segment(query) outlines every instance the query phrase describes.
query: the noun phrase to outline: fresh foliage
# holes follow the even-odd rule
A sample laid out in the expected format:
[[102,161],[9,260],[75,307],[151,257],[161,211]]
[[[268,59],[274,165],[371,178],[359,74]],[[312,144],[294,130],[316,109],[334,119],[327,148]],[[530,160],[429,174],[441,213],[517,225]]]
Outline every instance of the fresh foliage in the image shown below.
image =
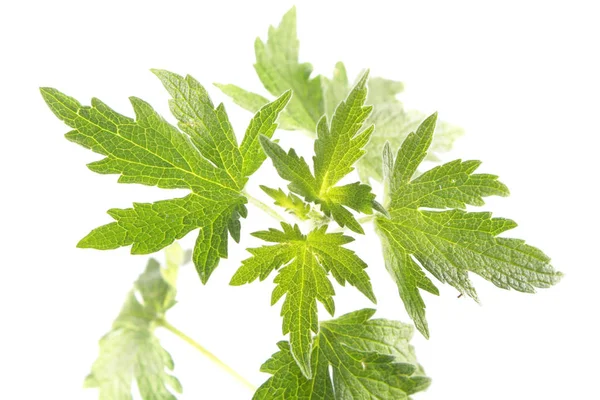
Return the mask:
[[314,176],[304,158],[298,156],[293,149],[286,153],[279,145],[263,136],[261,140],[265,152],[271,159],[280,176],[290,182],[288,189],[304,197],[306,201],[318,204],[325,215],[330,216],[342,227],[346,226],[354,232],[365,233],[356,219],[346,207],[368,214],[373,213],[373,207],[382,209],[375,201],[375,196],[371,191],[370,186],[357,182],[340,186],[335,186],[339,181],[353,170],[353,165],[364,153],[363,149],[373,132],[373,126],[363,129],[363,125],[371,110],[365,103],[367,92],[366,83],[368,75],[366,72],[346,99],[339,104],[329,124],[326,117],[321,118],[317,126],[317,138],[314,144],[315,154],[313,158]]
[[190,194],[182,198],[146,203],[135,203],[133,208],[108,210],[109,215],[116,221],[93,230],[79,242],[78,247],[86,248],[109,249],[132,245],[131,252],[136,255],[156,252],[195,229],[200,228],[193,255],[193,259],[201,279],[206,282],[222,257],[227,257],[228,232],[238,242],[240,235],[240,217],[247,216],[246,201],[242,191],[249,176],[259,168],[265,158],[258,141],[259,136],[271,137],[276,127],[275,120],[290,98],[291,92],[286,92],[275,101],[262,107],[252,120],[239,147],[223,105],[215,108],[205,89],[191,76],[183,77],[163,70],[154,70],[173,98],[170,103],[172,112],[178,120],[181,131],[168,123],[154,111],[150,104],[132,96],[131,102],[136,116],[135,120],[117,113],[97,99],[92,99],[91,107],[82,105],[74,99],[52,88],[41,88],[42,95],[53,112],[74,130],[66,134],[67,139],[105,156],[102,160],[87,164],[92,171],[103,174],[120,174],[119,182],[144,184],[170,189],[176,188],[190,190]]
[[[404,87],[401,82],[376,77],[369,80],[368,85],[369,91],[366,103],[373,106],[373,111],[365,123],[377,127],[365,149],[366,153],[356,164],[362,182],[369,182],[370,178],[378,181],[382,180],[381,154],[385,143],[389,143],[393,148],[398,148],[410,132],[415,130],[426,115],[418,111],[406,110],[403,104],[397,99],[397,95],[403,91]],[[350,90],[346,69],[343,63],[339,62],[335,67],[332,81],[323,77],[323,87],[325,100],[325,112],[328,116],[333,112],[335,105],[339,103]],[[436,129],[436,133],[428,154],[427,160],[438,161],[437,154],[450,150],[455,139],[463,133],[462,129],[445,122],[438,122]]]
[[136,281],[110,331],[100,340],[100,353],[85,381],[85,386],[99,388],[99,399],[114,400],[132,400],[132,384],[135,379],[143,400],[158,399],[175,399],[173,391],[178,393],[182,391],[181,385],[177,379],[164,369],[172,370],[174,366],[171,356],[161,345],[154,333],[156,327],[160,325],[167,311],[175,305],[176,283],[179,268],[184,262],[184,254],[179,245],[175,244],[166,249],[166,266],[162,266],[154,259],[150,259],[145,270]]
[[[295,95],[281,115],[280,128],[288,130],[302,130],[314,136],[315,128],[324,114],[331,118],[338,104],[345,99],[350,91],[350,85],[345,65],[341,62],[337,63],[331,79],[320,75],[310,77],[313,69],[310,63],[299,63],[299,44],[296,31],[296,9],[292,8],[283,18],[278,27],[270,27],[266,43],[257,37],[255,44],[256,65],[255,69],[264,87],[271,95],[276,96],[291,88]],[[403,91],[404,86],[401,82],[375,77],[368,81],[368,97],[366,103],[373,107],[373,111],[365,122],[367,126],[377,126],[365,148],[366,153],[358,162],[356,166],[362,181],[368,183],[370,178],[378,181],[382,180],[381,161],[381,153],[386,142],[390,142],[393,148],[399,147],[405,137],[419,125],[426,115],[416,111],[406,109],[396,96]],[[229,84],[215,84],[237,104],[246,109],[255,112],[270,100],[260,95],[247,91],[235,85]],[[437,160],[437,153],[448,151],[456,138],[462,135],[462,129],[449,123],[440,122],[428,156],[429,160]]]
[[[299,43],[296,32],[296,11],[293,7],[283,18],[279,27],[270,27],[266,44],[258,37],[255,42],[256,63],[254,66],[258,76],[265,87],[272,95],[277,96],[291,88],[295,95],[286,109],[282,114],[281,125],[283,129],[294,130],[299,129],[314,133],[316,125],[322,114],[321,104],[322,100],[321,76],[310,77],[313,69],[312,65],[308,63],[299,63]],[[247,109],[256,111],[269,101],[263,96],[246,91],[234,85],[216,85],[232,97],[236,103]]]
[[271,229],[267,231],[253,233],[253,235],[267,242],[278,243],[249,250],[253,257],[247,258],[231,280],[231,285],[239,285],[251,282],[257,279],[264,280],[274,270],[282,267],[274,281],[277,285],[272,294],[272,304],[276,303],[281,297],[286,296],[281,313],[283,317],[283,334],[290,334],[290,350],[300,369],[306,377],[311,378],[312,332],[318,333],[317,300],[322,303],[326,310],[333,316],[335,309],[333,300],[334,290],[327,275],[331,273],[338,283],[343,285],[347,282],[354,286],[375,303],[375,298],[368,275],[364,270],[367,266],[355,253],[343,246],[355,239],[340,233],[326,233],[327,224],[312,231],[307,235],[303,235],[297,225],[293,227],[282,222],[282,230]]
[[308,220],[311,215],[311,209],[310,205],[306,203],[299,197],[292,193],[286,194],[283,190],[270,188],[261,184],[260,188],[274,200],[274,204],[281,207],[301,220]]
[[257,391],[254,400],[289,399],[321,399],[325,400],[378,399],[408,399],[409,395],[426,389],[430,383],[430,379],[424,376],[422,368],[417,364],[413,349],[409,342],[412,335],[412,329],[409,325],[383,319],[371,319],[375,311],[371,309],[363,309],[342,316],[333,320],[321,322],[318,333],[314,341],[312,360],[313,379],[309,380],[301,372],[292,356],[288,342],[278,342],[279,351],[260,367],[262,371],[273,375]]
[[425,305],[418,289],[438,295],[438,290],[424,273],[421,266],[442,282],[447,282],[463,293],[477,300],[477,295],[468,277],[468,271],[476,273],[501,288],[534,293],[534,287],[546,288],[558,282],[561,275],[550,266],[550,259],[540,250],[526,244],[522,240],[505,238],[498,235],[517,226],[514,221],[501,218],[493,218],[489,212],[468,212],[464,210],[467,205],[482,206],[484,197],[493,195],[506,196],[509,192],[505,185],[499,182],[494,174],[473,174],[481,162],[456,160],[434,168],[413,179],[417,169],[425,157],[432,140],[437,114],[426,119],[415,132],[408,136],[394,159],[389,144],[384,148],[384,171],[389,199],[386,204],[391,218],[379,217],[375,223],[382,241],[386,266],[398,286],[401,297],[409,314],[423,335],[429,336],[425,313]]
[[[239,243],[241,236],[241,218],[246,218],[248,201],[279,220],[281,229],[271,228],[251,234],[266,244],[248,250],[250,255],[233,275],[231,286],[265,279],[275,272],[271,304],[281,301],[283,332],[290,340],[278,342],[279,350],[261,368],[272,376],[255,392],[254,399],[404,399],[430,386],[409,342],[414,329],[400,322],[373,318],[375,310],[361,309],[328,321],[319,321],[319,302],[332,317],[335,313],[333,278],[340,285],[350,284],[375,304],[376,300],[365,262],[346,245],[355,240],[351,233],[365,234],[363,225],[373,220],[382,245],[384,262],[417,329],[429,338],[422,290],[438,295],[432,277],[477,300],[477,294],[469,279],[469,271],[479,275],[501,288],[529,292],[556,284],[562,275],[551,266],[547,255],[523,241],[499,236],[517,225],[513,221],[467,210],[467,206],[483,206],[485,196],[508,196],[508,190],[495,175],[475,173],[481,162],[455,160],[421,173],[423,160],[437,160],[436,152],[448,150],[461,129],[437,121],[437,113],[429,116],[406,110],[396,96],[403,90],[403,83],[362,73],[351,88],[344,63],[337,63],[332,79],[312,74],[312,65],[299,62],[295,9],[291,9],[277,28],[271,27],[266,42],[256,39],[256,72],[274,101],[232,85],[216,85],[237,103],[255,113],[239,145],[222,103],[215,107],[207,91],[197,80],[162,70],[153,70],[171,96],[170,107],[178,126],[170,125],[143,100],[131,97],[135,120],[120,114],[95,98],[88,107],[55,89],[41,88],[42,95],[55,115],[73,129],[65,137],[105,157],[87,165],[93,172],[119,175],[119,182],[189,190],[185,197],[148,203],[133,203],[133,208],[108,210],[115,222],[93,229],[77,246],[107,250],[130,245],[132,254],[150,254],[168,246],[165,267],[152,259],[130,293],[112,328],[100,341],[100,352],[85,385],[99,388],[100,399],[131,399],[132,384],[136,382],[143,399],[172,400],[182,387],[171,371],[174,363],[153,332],[162,326],[189,343],[249,388],[253,385],[165,320],[165,314],[175,303],[177,273],[185,257],[175,241],[196,229],[200,230],[191,256],[202,282],[206,283],[222,257],[227,258],[229,237]],[[281,178],[287,181],[289,192],[261,185],[261,189],[295,221],[291,223],[245,190],[248,181],[268,157]],[[315,137],[312,167],[293,149],[284,150],[273,137],[278,125],[285,130],[302,130]],[[383,205],[376,201],[369,180],[384,181]]]

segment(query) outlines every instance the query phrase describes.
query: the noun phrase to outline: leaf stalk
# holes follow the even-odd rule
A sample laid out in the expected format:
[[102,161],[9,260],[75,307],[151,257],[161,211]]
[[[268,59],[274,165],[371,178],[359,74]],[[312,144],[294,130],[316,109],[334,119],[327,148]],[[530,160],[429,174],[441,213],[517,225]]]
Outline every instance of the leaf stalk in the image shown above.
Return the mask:
[[203,346],[172,325],[164,319],[156,321],[158,325],[169,331],[193,347],[215,364],[253,392],[257,390],[256,386],[255,386],[231,367],[218,358],[218,357],[208,350]]
[[243,194],[248,200],[252,204],[257,207],[270,216],[277,220],[281,222],[285,222],[287,220],[279,214],[279,213],[269,206],[260,200],[254,197],[244,190]]

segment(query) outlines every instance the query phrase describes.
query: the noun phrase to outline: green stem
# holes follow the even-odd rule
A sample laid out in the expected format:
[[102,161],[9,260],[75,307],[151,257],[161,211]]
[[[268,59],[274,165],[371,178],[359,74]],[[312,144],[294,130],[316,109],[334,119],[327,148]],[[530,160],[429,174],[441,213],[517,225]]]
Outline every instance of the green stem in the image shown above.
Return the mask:
[[279,213],[263,202],[249,194],[247,191],[243,191],[243,195],[248,199],[250,203],[259,208],[264,212],[279,221],[284,222],[286,221],[284,217],[282,217]]
[[208,350],[165,320],[163,319],[157,321],[158,325],[161,326],[175,335],[196,349],[210,360],[232,376],[239,382],[254,392],[258,389],[255,386],[233,369]]

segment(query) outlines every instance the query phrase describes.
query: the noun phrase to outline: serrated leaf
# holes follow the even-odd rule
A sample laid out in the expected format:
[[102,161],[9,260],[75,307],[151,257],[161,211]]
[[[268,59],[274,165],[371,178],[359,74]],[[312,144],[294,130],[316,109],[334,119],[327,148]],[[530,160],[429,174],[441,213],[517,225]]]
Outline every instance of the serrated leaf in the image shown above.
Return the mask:
[[[261,109],[265,105],[269,103],[268,99],[262,96],[245,90],[235,85],[214,83],[215,86],[232,99],[234,103],[243,108],[254,113]],[[294,130],[298,130],[297,124],[291,116],[284,110],[279,114],[278,127],[280,129],[293,131]]]
[[329,79],[325,77],[322,78],[322,84],[324,103],[323,113],[329,117],[332,117],[338,104],[346,98],[350,89],[345,65],[341,62],[337,62],[335,66],[332,79]]
[[179,266],[183,263],[184,253],[176,243],[169,247],[166,252],[167,260],[165,268],[161,266],[155,259],[150,259],[146,268],[135,283],[110,331],[100,341],[100,353],[83,385],[87,387],[99,389],[99,398],[109,400],[132,400],[132,385],[135,380],[143,400],[175,400],[173,392],[181,393],[181,383],[169,371],[173,370],[174,364],[169,354],[161,345],[154,333],[156,322],[164,317],[165,312],[175,304],[176,289],[175,285]]
[[388,144],[384,151],[384,161],[390,218],[376,218],[376,228],[382,240],[386,266],[398,286],[401,297],[409,314],[422,334],[428,338],[429,333],[425,316],[425,306],[419,288],[438,295],[437,289],[420,268],[424,268],[443,283],[449,283],[462,293],[477,299],[477,295],[468,277],[468,271],[473,272],[490,281],[500,288],[517,290],[523,292],[534,292],[534,288],[545,288],[557,283],[561,275],[550,264],[550,260],[541,250],[525,244],[523,240],[497,237],[502,233],[515,227],[516,223],[508,219],[494,218],[488,212],[468,212],[464,210],[467,205],[480,206],[484,204],[483,198],[491,195],[508,196],[508,189],[494,175],[473,173],[481,162],[456,160],[434,168],[415,178],[415,172],[425,158],[432,141],[437,115],[435,114],[424,120],[415,133],[408,135],[394,159]]
[[[356,166],[362,181],[368,183],[370,178],[378,181],[382,181],[381,156],[385,142],[389,142],[393,148],[398,148],[410,132],[414,131],[425,117],[422,113],[415,111],[407,111],[396,96],[404,90],[404,85],[400,82],[378,77],[369,78],[368,85],[368,93],[366,104],[373,105],[373,110],[366,121],[366,125],[375,125],[375,130],[365,148],[366,154],[358,161]],[[345,67],[343,63],[338,62],[334,70],[334,80],[323,79],[323,88],[326,104],[337,104],[346,96],[350,89]],[[463,134],[463,129],[445,122],[439,121],[434,139],[429,151],[427,160],[438,161],[437,154],[450,150],[455,139]],[[327,115],[331,115],[332,110],[330,106],[326,111]]]
[[417,364],[413,349],[409,342],[412,336],[412,328],[399,322],[382,319],[371,319],[374,313],[372,309],[363,309],[320,324],[319,333],[315,336],[312,354],[312,367],[314,374],[311,380],[303,376],[292,356],[288,342],[278,342],[279,351],[261,366],[261,371],[273,374],[255,393],[253,400],[301,399],[338,400],[367,399],[408,399],[411,394],[424,390],[430,385],[430,379],[424,376],[422,368]]
[[370,186],[357,182],[340,186],[335,186],[339,181],[353,170],[353,165],[364,153],[364,149],[373,131],[373,126],[363,129],[363,125],[372,108],[364,106],[367,93],[366,84],[368,73],[365,73],[344,101],[339,104],[329,124],[324,116],[317,125],[317,138],[314,145],[315,154],[313,158],[314,176],[305,160],[297,155],[293,149],[286,153],[280,146],[267,138],[261,138],[261,142],[266,153],[271,159],[280,176],[291,182],[288,186],[290,190],[304,197],[306,201],[313,202],[320,205],[325,215],[330,216],[342,227],[346,226],[355,232],[365,233],[353,215],[346,207],[371,215],[375,196],[371,191]]
[[193,254],[193,259],[202,281],[206,282],[218,264],[219,259],[227,257],[228,231],[235,240],[239,240],[240,227],[239,218],[247,215],[242,190],[249,176],[258,168],[265,158],[258,141],[259,136],[271,137],[276,127],[275,120],[291,96],[288,91],[278,99],[262,107],[252,119],[243,141],[239,148],[223,105],[214,106],[205,89],[191,76],[183,77],[166,71],[154,70],[172,96],[171,109],[177,119],[182,132],[168,123],[154,111],[150,105],[138,98],[130,98],[137,118],[132,119],[115,112],[99,100],[93,98],[91,107],[83,105],[53,88],[41,88],[42,95],[53,112],[74,130],[66,134],[66,138],[104,156],[101,160],[87,164],[92,171],[103,174],[118,174],[121,183],[136,183],[170,189],[185,189],[192,192],[185,197],[148,203],[134,203],[133,208],[108,210],[109,215],[116,221],[94,230],[79,242],[78,248],[112,249],[132,245],[131,252],[135,254],[146,254],[156,252],[196,229],[200,228]]
[[315,128],[315,122],[321,115],[321,105],[322,97],[320,75],[311,79],[312,67],[309,63],[299,63],[298,59],[299,45],[296,32],[296,9],[294,7],[284,15],[279,27],[269,27],[268,38],[265,43],[258,37],[255,42],[255,48],[256,62],[254,66],[259,77],[264,86],[272,95],[277,96],[290,89],[294,91],[294,97],[290,102],[286,113],[297,128],[313,132]]
[[[285,88],[293,90],[294,96],[287,110],[282,112],[280,128],[288,130],[301,130],[313,134],[315,126],[323,115],[332,116],[338,104],[346,97],[350,90],[350,86],[345,66],[342,62],[336,63],[332,79],[318,75],[311,79],[312,65],[298,63],[298,42],[296,31],[295,8],[292,8],[283,18],[279,28],[270,27],[267,45],[258,40],[255,49],[257,61],[256,68],[263,85],[275,96]],[[385,142],[390,142],[393,148],[398,148],[409,133],[415,130],[425,117],[423,113],[406,109],[396,96],[405,89],[402,82],[373,76],[368,83],[369,91],[366,104],[373,105],[374,109],[365,124],[376,128],[368,144],[365,148],[367,154],[358,161],[356,166],[362,182],[368,183],[370,178],[381,182],[382,176],[380,156]],[[463,130],[455,125],[440,121],[427,159],[438,161],[438,154],[449,150],[456,138],[463,134]],[[266,97],[245,90],[235,85],[216,85],[237,104],[244,108],[253,112],[269,101]],[[274,86],[273,82],[277,82],[278,86]],[[322,87],[318,88],[318,81]]]
[[318,325],[317,310],[317,301],[321,302],[329,313],[333,315],[334,311],[333,297],[335,293],[328,277],[330,272],[339,284],[343,286],[347,282],[355,287],[371,300],[376,302],[369,278],[365,272],[366,264],[352,251],[342,246],[354,240],[340,233],[326,233],[327,225],[311,231],[308,235],[303,235],[297,226],[282,223],[282,230],[272,229],[252,234],[265,241],[277,244],[247,250],[253,255],[244,261],[231,280],[231,285],[242,285],[258,279],[263,280],[274,270],[278,269],[278,274],[274,280],[277,285],[273,291],[272,305],[285,296],[281,313],[283,320],[283,334],[290,334],[291,353],[298,364],[303,374],[308,377],[312,376],[311,366],[312,332],[317,332]]
[[[293,6],[283,17],[278,27],[269,27],[267,42],[263,42],[260,38],[256,39],[254,48],[256,58],[255,69],[258,76],[267,91],[274,96],[278,96],[286,90],[293,90],[294,95],[281,118],[281,128],[289,130],[303,130],[314,134],[317,122],[323,113],[323,95],[321,87],[321,76],[311,77],[313,69],[312,64],[299,62],[299,43],[296,30],[296,10]],[[245,90],[235,85],[216,84],[223,92],[232,98],[235,103],[246,109],[252,111],[269,100],[262,96]]]
[[[375,125],[376,129],[366,149],[366,154],[357,162],[357,169],[362,182],[368,182],[370,178],[380,182],[383,178],[381,167],[381,153],[386,142],[390,143],[393,148],[399,148],[402,143],[409,133],[415,130],[426,115],[417,111],[408,111],[400,104],[386,103],[388,104],[375,105],[373,113],[367,122]],[[436,132],[426,159],[430,161],[439,161],[439,154],[450,150],[455,140],[463,134],[463,129],[455,125],[442,121],[437,121]]]

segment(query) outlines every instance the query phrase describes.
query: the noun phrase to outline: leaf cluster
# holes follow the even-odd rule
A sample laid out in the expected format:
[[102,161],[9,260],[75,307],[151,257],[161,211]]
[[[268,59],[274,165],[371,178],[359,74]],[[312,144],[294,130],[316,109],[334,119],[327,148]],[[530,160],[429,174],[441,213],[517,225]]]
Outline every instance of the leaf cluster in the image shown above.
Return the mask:
[[[239,143],[223,104],[215,106],[205,88],[196,79],[162,70],[153,70],[170,95],[170,110],[179,123],[173,127],[141,99],[131,98],[135,119],[119,114],[96,98],[87,106],[53,88],[43,88],[41,93],[52,111],[72,129],[65,138],[104,156],[87,165],[95,173],[119,175],[119,182],[188,190],[187,196],[108,210],[114,221],[95,229],[80,241],[78,247],[104,249],[131,246],[132,254],[152,254],[197,229],[199,233],[191,256],[202,282],[206,283],[222,258],[227,258],[229,237],[239,243],[248,200],[258,201],[245,190],[249,179],[268,157],[288,190],[260,185],[261,189],[297,221],[251,234],[265,243],[252,249],[230,281],[232,285],[243,285],[275,275],[271,304],[281,302],[282,332],[290,338],[277,344],[279,349],[261,368],[272,376],[256,391],[254,399],[306,399],[405,398],[428,387],[430,382],[417,360],[409,343],[413,328],[396,321],[373,319],[374,309],[359,310],[325,322],[319,318],[319,304],[333,317],[335,313],[335,284],[350,284],[375,304],[376,300],[365,262],[347,245],[356,239],[351,234],[364,234],[362,214],[369,216],[381,241],[384,263],[415,326],[426,338],[430,336],[422,291],[439,295],[434,280],[451,285],[461,293],[478,300],[468,273],[475,273],[501,288],[529,292],[554,285],[561,277],[541,250],[503,234],[517,225],[514,221],[466,209],[470,206],[483,206],[485,196],[508,196],[508,188],[494,175],[476,172],[481,162],[454,160],[423,172],[422,162],[436,159],[436,152],[447,150],[461,129],[406,109],[396,96],[404,89],[402,83],[362,73],[351,86],[343,62],[336,65],[332,79],[313,74],[311,64],[299,62],[299,44],[296,34],[295,8],[287,13],[278,27],[270,27],[267,40],[255,40],[256,72],[273,101],[234,85],[216,85],[239,105],[255,113]],[[130,399],[131,382],[135,379],[144,399],[172,399],[182,386],[168,371],[174,364],[153,333],[164,322],[164,313],[175,304],[175,282],[182,255],[179,248],[170,247],[166,268],[151,260],[131,291],[111,331],[101,340],[100,353],[85,384],[100,389],[100,398]],[[315,139],[311,164],[293,149],[284,149],[273,137],[277,127],[308,132]],[[384,183],[383,204],[377,202],[369,179]]]
[[[342,61],[336,64],[331,78],[321,75],[312,76],[313,68],[311,63],[299,63],[299,45],[296,26],[296,11],[295,6],[284,15],[278,27],[270,27],[266,42],[257,37],[255,44],[256,62],[254,66],[258,76],[266,91],[275,97],[291,88],[295,95],[280,116],[280,129],[302,131],[314,137],[318,123],[323,115],[331,117],[340,102],[346,98],[351,88],[346,68]],[[397,97],[404,89],[404,83],[380,77],[373,77],[367,81],[368,91],[367,103],[374,108],[364,124],[377,127],[365,147],[365,154],[356,164],[360,179],[367,184],[371,178],[377,181],[382,181],[381,152],[386,141],[394,148],[399,147],[407,135],[416,129],[426,115],[418,111],[407,109]],[[248,91],[234,84],[215,84],[238,105],[250,111],[255,112],[270,101],[260,94]],[[437,154],[448,151],[455,139],[463,134],[463,130],[458,126],[445,122],[438,122],[436,135],[427,158],[433,161],[438,160]]]

